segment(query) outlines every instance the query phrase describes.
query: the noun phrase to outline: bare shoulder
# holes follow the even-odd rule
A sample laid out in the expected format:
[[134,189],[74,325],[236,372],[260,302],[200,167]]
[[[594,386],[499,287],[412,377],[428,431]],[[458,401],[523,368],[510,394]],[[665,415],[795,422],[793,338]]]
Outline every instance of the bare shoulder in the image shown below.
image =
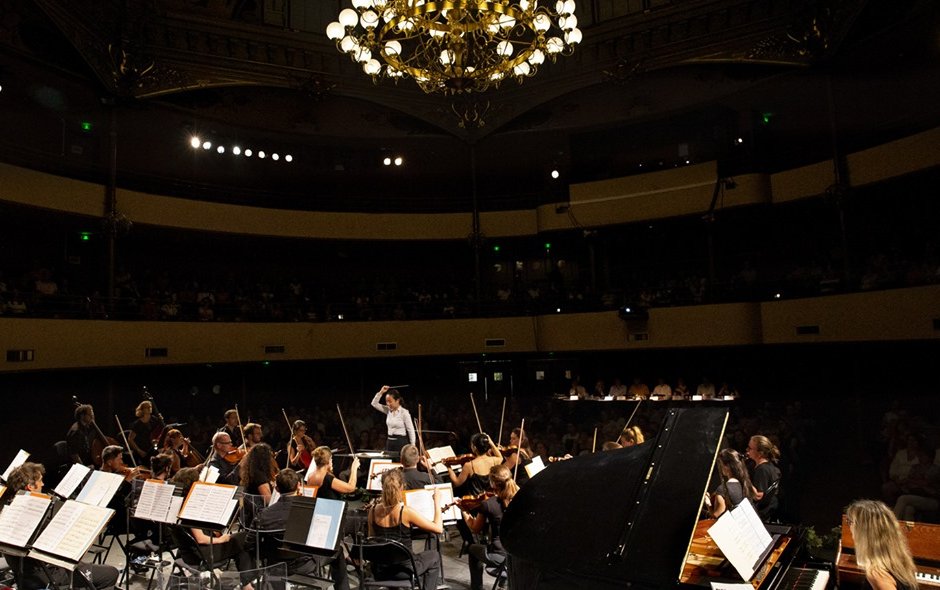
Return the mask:
[[897,584],[894,578],[889,573],[882,571],[870,571],[865,575],[873,590],[896,590]]

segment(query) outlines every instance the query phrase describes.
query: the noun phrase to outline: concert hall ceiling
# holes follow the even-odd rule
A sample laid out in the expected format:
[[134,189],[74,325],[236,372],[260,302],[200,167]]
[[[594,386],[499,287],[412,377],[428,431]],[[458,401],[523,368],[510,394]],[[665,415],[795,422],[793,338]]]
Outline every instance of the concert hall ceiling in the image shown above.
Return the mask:
[[[831,120],[843,149],[862,147],[940,124],[940,30],[935,0],[578,0],[577,16],[585,39],[572,55],[547,64],[521,85],[510,79],[493,91],[462,96],[425,95],[411,80],[373,82],[325,36],[325,28],[349,0],[0,0],[0,107],[5,127],[0,152],[6,161],[103,182],[107,175],[109,133],[113,122],[117,138],[118,185],[139,190],[238,203],[304,209],[392,211],[457,211],[470,209],[475,185],[481,209],[522,208],[565,199],[568,183],[602,179],[718,159],[726,173],[780,169],[831,157]],[[243,145],[294,156],[291,163],[242,158],[189,147],[192,134],[225,146]],[[403,157],[401,167],[383,165],[384,157]]]

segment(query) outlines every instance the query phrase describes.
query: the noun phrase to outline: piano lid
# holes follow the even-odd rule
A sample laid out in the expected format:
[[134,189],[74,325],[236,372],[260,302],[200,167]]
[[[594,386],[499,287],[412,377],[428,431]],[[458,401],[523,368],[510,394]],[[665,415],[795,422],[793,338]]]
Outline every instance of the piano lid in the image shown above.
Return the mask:
[[511,557],[513,588],[594,588],[635,586],[657,588],[677,586],[729,414],[726,406],[670,407],[656,438],[634,447],[577,457],[548,467],[524,485],[506,511],[501,526],[501,539]]

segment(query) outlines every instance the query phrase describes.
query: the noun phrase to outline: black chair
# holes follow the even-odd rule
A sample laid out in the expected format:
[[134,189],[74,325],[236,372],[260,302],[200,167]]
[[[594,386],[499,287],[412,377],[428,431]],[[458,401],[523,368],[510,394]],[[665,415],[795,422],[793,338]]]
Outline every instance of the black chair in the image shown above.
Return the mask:
[[182,575],[196,575],[207,571],[211,572],[216,568],[226,569],[230,559],[214,556],[211,563],[200,550],[200,546],[189,530],[182,526],[172,526],[170,530],[172,541],[178,547],[177,556],[173,563],[172,573],[178,573]]
[[[350,547],[350,555],[357,555],[359,560],[358,571],[361,588],[402,588],[424,590],[415,560],[414,555],[410,549],[398,541],[380,538],[369,538]],[[373,577],[367,579],[362,570],[365,561],[372,564]]]

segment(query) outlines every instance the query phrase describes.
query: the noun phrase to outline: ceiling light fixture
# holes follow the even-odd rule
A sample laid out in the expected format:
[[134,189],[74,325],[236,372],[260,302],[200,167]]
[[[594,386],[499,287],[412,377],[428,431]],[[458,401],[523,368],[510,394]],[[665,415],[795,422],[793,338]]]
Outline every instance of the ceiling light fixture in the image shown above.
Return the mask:
[[547,57],[553,60],[560,54],[569,56],[583,39],[575,13],[576,0],[556,0],[554,11],[535,0],[453,0],[437,1],[415,0],[351,0],[352,8],[344,8],[326,30],[327,36],[336,43],[338,50],[349,55],[376,82],[380,76],[396,80],[409,76],[427,93],[458,94],[484,91],[508,78],[515,78],[520,84],[525,77],[534,76]]

